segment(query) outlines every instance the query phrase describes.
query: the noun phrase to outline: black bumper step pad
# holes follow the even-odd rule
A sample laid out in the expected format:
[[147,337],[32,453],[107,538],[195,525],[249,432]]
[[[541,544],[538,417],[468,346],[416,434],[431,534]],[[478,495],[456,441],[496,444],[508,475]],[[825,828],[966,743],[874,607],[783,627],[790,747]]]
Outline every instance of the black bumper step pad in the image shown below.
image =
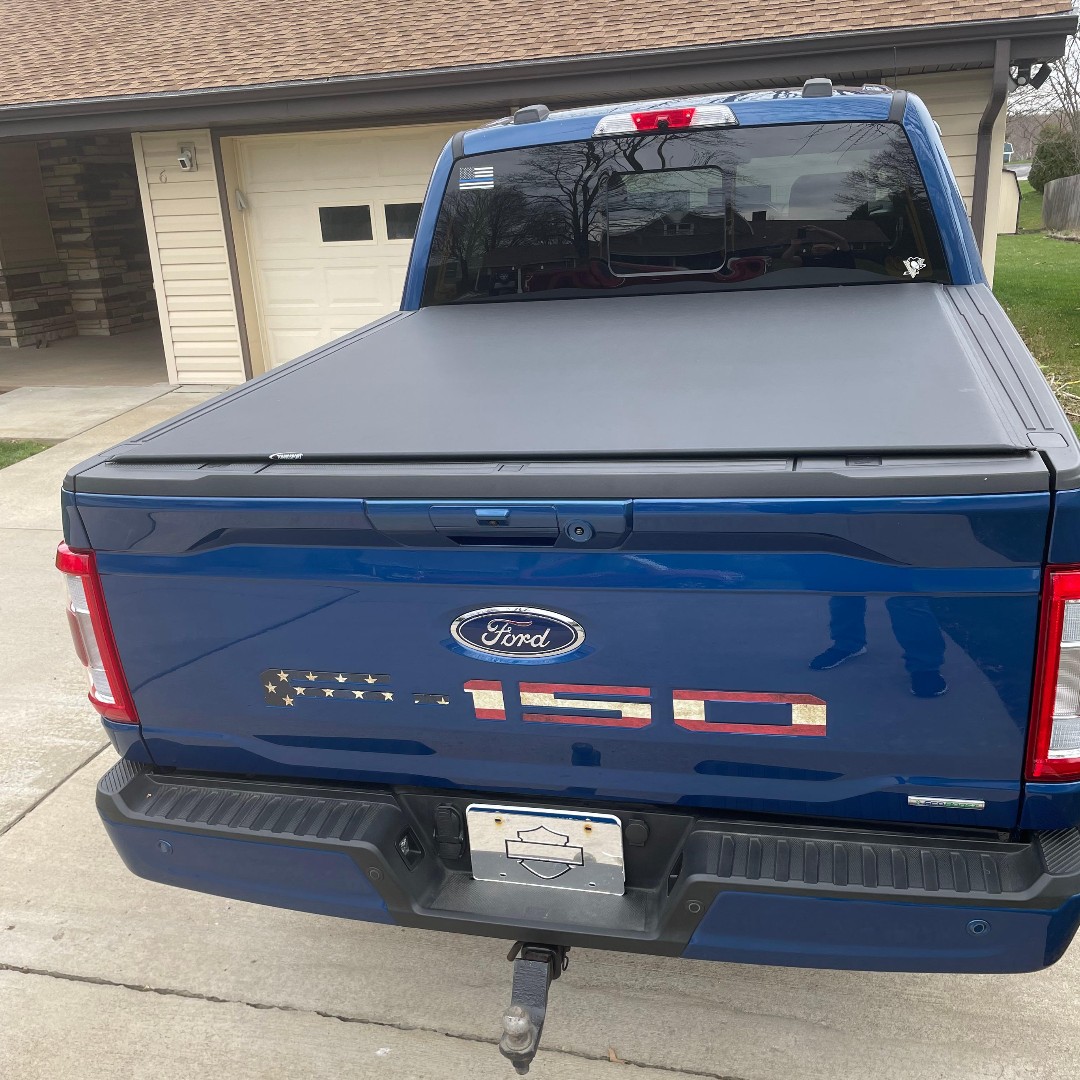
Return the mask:
[[746,883],[820,885],[902,893],[913,892],[995,895],[1023,891],[1034,883],[1042,869],[1037,849],[1030,845],[1001,845],[997,851],[960,846],[922,846],[916,842],[871,842],[725,831],[711,835],[706,872],[726,881],[741,881]]
[[[652,847],[625,847],[627,887],[623,897],[605,897],[554,889],[544,891],[545,918],[533,928],[553,942],[600,947],[633,938],[639,951],[680,954],[717,893],[734,889],[838,898],[865,899],[1047,909],[1080,892],[1080,829],[1045,832],[1017,841],[990,836],[932,836],[836,827],[722,821],[686,813],[636,810],[625,815],[648,825]],[[456,806],[463,815],[474,796],[363,790],[303,784],[157,773],[148,767],[121,760],[99,783],[98,808],[107,822],[348,852],[376,887],[397,923],[518,939],[535,915],[537,891],[472,880],[467,849],[458,859],[440,859],[432,828],[436,807]],[[403,838],[414,851],[406,858]]]

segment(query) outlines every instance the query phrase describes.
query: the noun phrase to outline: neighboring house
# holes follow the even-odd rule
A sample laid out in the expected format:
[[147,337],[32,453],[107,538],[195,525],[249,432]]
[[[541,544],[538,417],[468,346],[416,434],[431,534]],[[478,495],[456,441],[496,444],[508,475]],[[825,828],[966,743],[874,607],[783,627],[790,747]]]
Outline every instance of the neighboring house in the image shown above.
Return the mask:
[[550,2],[314,0],[284,5],[274,0],[85,0],[60,19],[55,2],[3,0],[7,28],[0,63],[0,344],[29,345],[70,334],[116,334],[158,316],[172,381],[234,384],[396,308],[416,216],[432,162],[453,131],[537,101],[556,106],[718,90],[798,85],[809,76],[827,76],[840,83],[882,82],[920,94],[934,113],[970,211],[988,271],[993,272],[1008,68],[1058,58],[1077,23],[1066,0],[917,0],[807,5],[804,0]]

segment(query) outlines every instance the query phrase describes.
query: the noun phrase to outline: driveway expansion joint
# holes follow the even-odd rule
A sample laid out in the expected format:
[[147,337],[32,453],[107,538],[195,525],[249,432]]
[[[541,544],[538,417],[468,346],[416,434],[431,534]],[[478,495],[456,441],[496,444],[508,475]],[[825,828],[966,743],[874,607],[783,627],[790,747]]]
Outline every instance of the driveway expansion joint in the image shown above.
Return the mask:
[[[95,976],[75,974],[0,962],[0,971],[76,983],[192,1000],[204,1003],[239,1005],[258,1010],[313,1015],[321,1018],[404,1032],[418,1032],[466,1042],[497,1046],[498,1039],[447,1031],[415,1024],[399,1023],[333,1013],[325,1010],[309,1009],[276,1003],[251,1001],[240,998],[229,998],[176,988],[134,984]],[[686,1069],[620,1057],[617,1063],[670,1074],[674,1077],[692,1077],[704,1080],[745,1080],[737,1076],[693,1069]],[[594,1054],[558,1047],[541,1049],[541,1055],[561,1056],[592,1062],[613,1063],[607,1054]]]
[[38,796],[31,804],[27,806],[6,823],[0,823],[0,838],[6,834],[38,808],[62,786],[88,765],[110,746],[109,742],[105,741],[88,756],[57,781],[47,790]]

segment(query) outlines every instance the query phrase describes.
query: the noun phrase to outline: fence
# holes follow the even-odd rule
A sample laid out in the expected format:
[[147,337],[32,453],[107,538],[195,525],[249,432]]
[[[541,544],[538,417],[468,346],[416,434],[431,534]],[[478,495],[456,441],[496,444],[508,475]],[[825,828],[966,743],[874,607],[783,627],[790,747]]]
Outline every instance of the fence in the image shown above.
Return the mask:
[[1080,235],[1080,174],[1048,182],[1044,190],[1043,213],[1044,224],[1049,232]]

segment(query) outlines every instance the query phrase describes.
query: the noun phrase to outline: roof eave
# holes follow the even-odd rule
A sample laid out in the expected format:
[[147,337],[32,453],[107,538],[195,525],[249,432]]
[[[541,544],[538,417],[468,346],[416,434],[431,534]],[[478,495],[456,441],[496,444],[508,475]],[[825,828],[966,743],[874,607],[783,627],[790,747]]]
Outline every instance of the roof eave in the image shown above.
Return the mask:
[[719,88],[748,79],[769,81],[866,71],[888,74],[920,67],[965,68],[993,66],[995,42],[1008,38],[1013,62],[1055,60],[1063,54],[1067,37],[1077,31],[1076,14],[1058,15],[756,40],[731,44],[608,53],[422,70],[121,96],[75,99],[0,106],[0,138],[22,138],[91,130],[148,130],[182,126],[230,126],[270,123],[295,123],[423,111],[463,114],[497,100],[525,102],[529,100],[568,101],[618,96],[672,83],[701,83]]

